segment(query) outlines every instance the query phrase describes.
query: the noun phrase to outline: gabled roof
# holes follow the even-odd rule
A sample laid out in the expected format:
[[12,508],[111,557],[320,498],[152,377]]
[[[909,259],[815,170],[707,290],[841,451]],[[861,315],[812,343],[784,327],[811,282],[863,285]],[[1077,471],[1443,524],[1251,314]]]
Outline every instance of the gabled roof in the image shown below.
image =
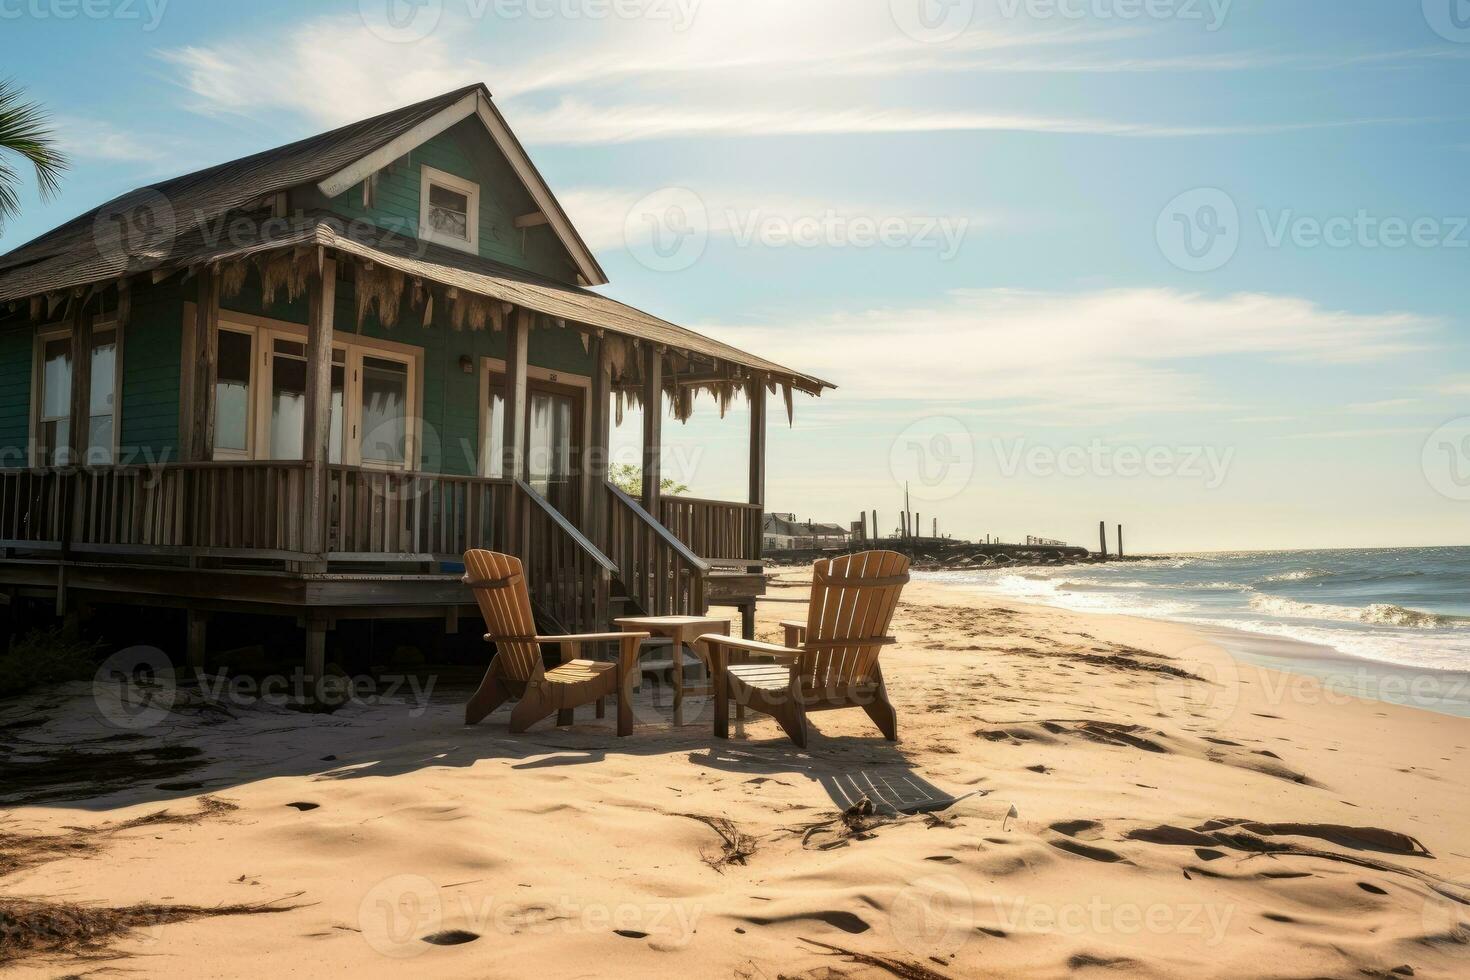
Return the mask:
[[171,238],[185,236],[193,229],[271,194],[312,183],[334,195],[468,116],[475,115],[504,153],[590,286],[604,284],[608,279],[495,107],[485,86],[478,83],[312,137],[140,189],[91,210],[0,257],[0,290],[10,270],[22,265],[42,265],[47,289],[61,289],[109,279],[130,270],[126,250],[98,247],[98,222],[127,209],[127,202],[142,195],[166,200],[174,225]]

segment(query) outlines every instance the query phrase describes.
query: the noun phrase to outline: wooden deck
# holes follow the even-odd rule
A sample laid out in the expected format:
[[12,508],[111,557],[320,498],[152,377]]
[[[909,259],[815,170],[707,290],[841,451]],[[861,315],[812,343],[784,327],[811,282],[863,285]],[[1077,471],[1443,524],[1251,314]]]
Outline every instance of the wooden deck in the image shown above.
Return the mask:
[[605,630],[614,614],[702,615],[712,604],[740,608],[749,627],[755,599],[765,591],[759,556],[759,506],[686,498],[662,498],[660,522],[619,489],[604,483],[601,505],[580,528],[522,481],[325,466],[321,552],[310,549],[308,494],[311,467],[301,462],[232,461],[151,466],[0,470],[0,591],[53,601],[63,614],[77,601],[113,601],[181,607],[201,615],[224,610],[296,617],[313,630],[326,630],[338,619],[442,619],[451,626],[475,608],[460,580],[460,556],[472,546],[517,554],[526,564],[533,599],[540,613],[567,631]]

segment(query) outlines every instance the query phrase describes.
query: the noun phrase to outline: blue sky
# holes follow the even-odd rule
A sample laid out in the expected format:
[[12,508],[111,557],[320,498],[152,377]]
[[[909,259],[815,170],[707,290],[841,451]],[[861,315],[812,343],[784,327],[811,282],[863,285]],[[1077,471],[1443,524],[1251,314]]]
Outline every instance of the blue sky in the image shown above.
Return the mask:
[[[1150,550],[1470,543],[1463,478],[1470,466],[1470,362],[1466,310],[1470,234],[1470,5],[1463,0],[1249,2],[1244,0],[440,0],[230,5],[172,0],[0,0],[8,73],[50,107],[75,164],[58,201],[35,201],[0,236],[7,249],[116,193],[483,79],[610,273],[608,293],[840,384],[817,403],[798,396],[795,426],[771,430],[769,507],[841,521],[868,507],[891,528],[907,478],[922,514],[953,534],[1095,540],[1097,520],[1128,524],[1131,547]],[[691,424],[673,431],[666,463],[703,496],[735,496],[743,485],[745,430],[740,410],[721,422],[707,404]]]

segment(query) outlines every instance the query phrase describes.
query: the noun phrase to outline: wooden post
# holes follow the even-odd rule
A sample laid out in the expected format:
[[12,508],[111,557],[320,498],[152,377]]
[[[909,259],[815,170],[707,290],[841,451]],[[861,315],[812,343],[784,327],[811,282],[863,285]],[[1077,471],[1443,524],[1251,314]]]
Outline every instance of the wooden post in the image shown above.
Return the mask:
[[308,329],[306,350],[307,366],[304,415],[303,455],[309,466],[304,501],[304,537],[306,549],[323,557],[328,550],[327,529],[327,466],[329,454],[332,356],[336,277],[336,261],[325,258],[324,250],[318,247],[317,272],[308,286]]
[[531,312],[518,308],[507,331],[507,345],[505,363],[506,387],[504,421],[505,429],[503,441],[504,448],[503,475],[509,479],[526,479],[526,450],[525,443],[528,417],[527,364]]
[[872,525],[873,537],[876,541],[882,537],[879,527],[877,510],[873,508],[872,515]]
[[861,516],[860,522],[862,542],[866,543],[869,539],[868,534],[868,516],[866,511],[864,511]]
[[192,404],[188,426],[189,438],[187,458],[193,461],[207,461],[213,458],[215,417],[214,403],[217,369],[219,302],[218,277],[212,269],[204,268],[199,271],[193,342]]
[[205,665],[207,626],[209,613],[189,607],[186,611],[186,652],[189,666],[202,669]]
[[1117,557],[1122,558],[1124,554],[1123,545],[1123,525],[1119,524],[1117,527],[1117,536],[1116,547]]
[[89,440],[90,394],[92,335],[92,316],[86,311],[87,303],[78,298],[73,300],[70,321],[70,334],[72,361],[70,412],[70,428],[67,451],[68,460],[71,465],[84,465]]
[[764,507],[766,474],[767,392],[763,383],[754,381],[749,396],[751,409],[749,451],[749,503]]
[[600,549],[607,551],[603,522],[606,506],[606,493],[604,489],[609,465],[610,423],[610,372],[605,341],[599,336],[592,338],[590,342],[594,365],[588,414],[589,433],[584,441],[583,468],[582,524],[590,540]]
[[652,344],[645,343],[643,370],[643,427],[642,506],[654,520],[660,520],[659,503],[662,475],[661,464],[661,432],[663,413],[662,384],[663,369],[662,352]]
[[1106,538],[1106,528],[1105,521],[1100,521],[1099,525],[1100,543],[1100,555],[1104,558],[1108,558],[1108,552]]

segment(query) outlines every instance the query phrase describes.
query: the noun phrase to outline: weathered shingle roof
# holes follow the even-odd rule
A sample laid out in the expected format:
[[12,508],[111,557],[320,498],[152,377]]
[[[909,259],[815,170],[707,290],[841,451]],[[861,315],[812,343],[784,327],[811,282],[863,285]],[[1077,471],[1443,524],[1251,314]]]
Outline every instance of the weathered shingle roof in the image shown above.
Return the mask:
[[[489,96],[483,85],[473,85],[291,144],[159,183],[106,203],[0,257],[0,303],[107,282],[147,270],[166,270],[226,262],[269,251],[304,245],[320,245],[383,264],[423,280],[506,301],[553,317],[612,331],[763,372],[813,394],[833,385],[699,334],[592,291],[539,276],[489,260],[403,236],[323,211],[266,221],[254,214],[239,228],[225,225],[270,194],[321,181],[379,149],[478,90]],[[118,239],[114,219],[158,218],[167,220],[132,232],[125,244]]]
[[10,281],[17,266],[29,266],[27,280],[43,289],[63,289],[109,279],[128,271],[129,255],[108,246],[105,228],[99,245],[98,224],[124,212],[145,195],[158,195],[167,201],[173,219],[172,238],[186,238],[191,230],[264,196],[322,179],[377,149],[482,86],[473,85],[296,142],[155,184],[106,202],[0,257],[0,296],[14,298],[17,294]]

